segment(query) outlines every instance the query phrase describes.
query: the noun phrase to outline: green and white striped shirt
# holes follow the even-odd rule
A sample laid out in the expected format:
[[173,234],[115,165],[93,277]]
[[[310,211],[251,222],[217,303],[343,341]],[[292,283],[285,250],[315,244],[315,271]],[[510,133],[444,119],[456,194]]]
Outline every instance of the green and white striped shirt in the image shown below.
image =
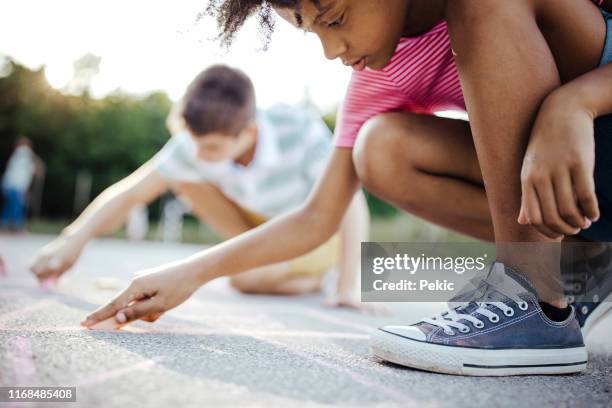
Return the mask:
[[282,104],[258,113],[256,119],[259,131],[254,158],[247,167],[229,160],[221,162],[208,162],[197,158],[197,146],[189,133],[184,132],[174,135],[153,159],[159,173],[169,182],[208,182],[218,186],[228,198],[247,210],[268,218],[273,217],[297,207],[304,202],[327,163],[332,149],[331,133],[319,116],[307,107],[293,107]]

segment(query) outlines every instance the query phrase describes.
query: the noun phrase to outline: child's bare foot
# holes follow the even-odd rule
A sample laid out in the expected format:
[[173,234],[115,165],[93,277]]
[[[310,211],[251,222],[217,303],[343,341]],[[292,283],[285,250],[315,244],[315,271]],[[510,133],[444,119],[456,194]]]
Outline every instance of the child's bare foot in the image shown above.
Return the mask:
[[390,313],[388,309],[382,306],[370,303],[365,303],[360,301],[359,297],[349,296],[344,296],[339,294],[335,294],[335,295],[328,297],[325,302],[325,305],[329,307],[344,308],[352,309],[356,311],[368,314],[377,315],[389,315]]

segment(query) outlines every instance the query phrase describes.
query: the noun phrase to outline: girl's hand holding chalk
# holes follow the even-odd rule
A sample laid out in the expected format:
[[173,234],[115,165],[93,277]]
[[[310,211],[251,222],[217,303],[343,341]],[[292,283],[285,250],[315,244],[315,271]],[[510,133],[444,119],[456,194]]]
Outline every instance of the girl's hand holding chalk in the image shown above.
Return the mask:
[[142,273],[132,281],[128,287],[111,301],[88,316],[81,324],[86,327],[107,329],[115,324],[116,328],[139,319],[152,322],[158,319],[164,312],[177,306],[187,300],[202,283],[192,268],[186,268],[179,264],[170,264]]

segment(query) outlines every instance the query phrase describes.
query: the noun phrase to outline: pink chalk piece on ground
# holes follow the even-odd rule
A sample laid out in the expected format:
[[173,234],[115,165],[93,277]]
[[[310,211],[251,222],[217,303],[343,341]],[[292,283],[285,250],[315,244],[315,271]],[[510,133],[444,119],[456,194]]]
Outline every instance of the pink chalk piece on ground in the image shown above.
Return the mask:
[[89,329],[103,331],[115,331],[120,329],[120,328],[124,325],[117,322],[116,321],[114,316],[112,317],[104,320],[94,325],[89,327]]
[[47,292],[51,292],[54,291],[57,287],[58,278],[54,277],[52,277],[40,282],[40,285],[41,289]]

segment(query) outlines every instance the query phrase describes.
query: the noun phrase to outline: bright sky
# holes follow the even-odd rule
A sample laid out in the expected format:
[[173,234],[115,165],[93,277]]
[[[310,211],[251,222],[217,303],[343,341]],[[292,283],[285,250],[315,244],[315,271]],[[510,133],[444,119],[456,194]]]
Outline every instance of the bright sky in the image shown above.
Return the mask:
[[324,58],[319,41],[313,34],[306,35],[278,18],[277,27],[268,51],[261,51],[262,42],[257,36],[255,21],[250,22],[241,33],[228,53],[221,49],[213,39],[217,27],[209,18],[196,24],[196,16],[206,6],[203,0],[0,0],[0,53],[5,54],[32,68],[36,68],[43,64],[47,66],[47,78],[54,87],[62,88],[72,76],[72,63],[88,52],[103,58],[99,72],[92,84],[92,93],[99,97],[119,88],[132,93],[144,93],[154,90],[164,90],[174,99],[179,98],[187,85],[198,72],[212,64],[222,62],[242,69],[250,75],[255,83],[260,105],[264,107],[280,101],[294,103],[303,99],[306,92],[319,108],[326,111],[341,101],[351,72],[338,61],[328,61]]

